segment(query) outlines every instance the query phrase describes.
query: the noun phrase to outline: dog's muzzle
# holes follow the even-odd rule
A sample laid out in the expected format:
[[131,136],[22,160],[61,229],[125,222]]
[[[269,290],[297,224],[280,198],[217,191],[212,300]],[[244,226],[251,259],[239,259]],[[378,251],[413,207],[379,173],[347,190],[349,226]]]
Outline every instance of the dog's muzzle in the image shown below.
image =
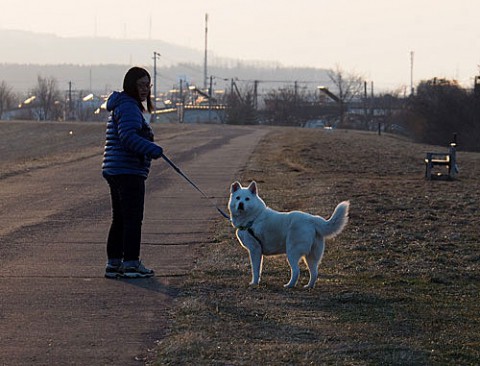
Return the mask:
[[240,202],[237,207],[237,210],[243,211],[244,209],[244,203],[242,202]]

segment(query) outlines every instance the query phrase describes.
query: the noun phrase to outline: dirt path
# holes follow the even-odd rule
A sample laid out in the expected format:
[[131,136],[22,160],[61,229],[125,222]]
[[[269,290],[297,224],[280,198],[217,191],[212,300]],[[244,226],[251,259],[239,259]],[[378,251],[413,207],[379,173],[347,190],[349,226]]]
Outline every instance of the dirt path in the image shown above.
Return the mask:
[[[14,132],[7,134],[8,127],[2,126],[2,146],[9,144],[9,155],[3,155],[0,176],[0,365],[142,365],[149,356],[149,351],[164,334],[167,322],[166,311],[176,293],[176,287],[194,266],[196,251],[212,244],[212,221],[222,219],[208,201],[204,199],[162,161],[154,163],[152,173],[147,183],[147,198],[143,236],[142,256],[147,265],[155,269],[158,276],[145,280],[108,280],[104,278],[105,240],[110,218],[110,206],[107,186],[100,175],[101,151],[99,133],[104,127],[93,125],[89,128],[66,124],[51,124],[60,137],[73,130],[73,134],[85,136],[70,145],[51,143],[52,149],[46,149],[40,135],[28,140],[28,133],[34,125],[26,124],[13,124]],[[229,185],[242,168],[253,149],[268,130],[240,127],[209,126],[156,126],[158,139],[171,159],[223,207],[226,203]],[[32,160],[31,153],[22,156],[22,152],[35,150],[34,140],[42,152],[42,159]]]

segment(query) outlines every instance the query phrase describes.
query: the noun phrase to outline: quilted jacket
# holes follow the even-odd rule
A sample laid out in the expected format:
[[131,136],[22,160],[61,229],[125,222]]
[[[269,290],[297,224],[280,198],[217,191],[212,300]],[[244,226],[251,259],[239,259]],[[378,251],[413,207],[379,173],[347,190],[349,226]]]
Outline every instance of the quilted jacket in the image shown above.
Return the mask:
[[106,138],[102,168],[103,176],[126,174],[140,175],[147,178],[150,168],[151,160],[161,157],[163,150],[160,146],[154,143],[154,135],[150,125],[146,122],[141,110],[138,102],[124,92],[113,92],[107,102],[107,110],[112,112],[107,124],[106,133]]

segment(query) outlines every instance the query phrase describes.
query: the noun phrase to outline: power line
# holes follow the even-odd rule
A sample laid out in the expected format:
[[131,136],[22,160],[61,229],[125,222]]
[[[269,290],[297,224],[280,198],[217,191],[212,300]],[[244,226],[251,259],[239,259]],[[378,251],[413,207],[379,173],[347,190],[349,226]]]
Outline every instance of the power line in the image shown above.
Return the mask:
[[306,84],[322,84],[329,80],[326,80],[319,81],[311,80],[306,81],[300,80],[283,80],[253,79],[245,79],[231,78],[227,78],[220,76],[216,75],[212,75],[213,77],[224,80],[228,80],[233,79],[236,81],[242,82],[261,83],[282,83],[287,84],[291,83]]

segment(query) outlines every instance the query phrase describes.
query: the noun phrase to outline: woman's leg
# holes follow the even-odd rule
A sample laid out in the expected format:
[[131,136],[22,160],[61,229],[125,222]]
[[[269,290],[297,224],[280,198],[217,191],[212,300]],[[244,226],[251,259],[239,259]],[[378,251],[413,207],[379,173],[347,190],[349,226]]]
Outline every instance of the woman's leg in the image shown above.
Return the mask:
[[121,199],[121,210],[123,226],[123,261],[138,261],[140,254],[141,232],[144,210],[145,188],[145,180],[143,177],[135,175],[124,175],[119,176],[121,181],[120,195]]
[[123,246],[123,231],[124,233],[123,223],[122,204],[120,184],[118,176],[108,176],[106,179],[109,185],[110,189],[112,209],[112,220],[107,241],[107,257],[110,265],[120,265],[124,257]]

